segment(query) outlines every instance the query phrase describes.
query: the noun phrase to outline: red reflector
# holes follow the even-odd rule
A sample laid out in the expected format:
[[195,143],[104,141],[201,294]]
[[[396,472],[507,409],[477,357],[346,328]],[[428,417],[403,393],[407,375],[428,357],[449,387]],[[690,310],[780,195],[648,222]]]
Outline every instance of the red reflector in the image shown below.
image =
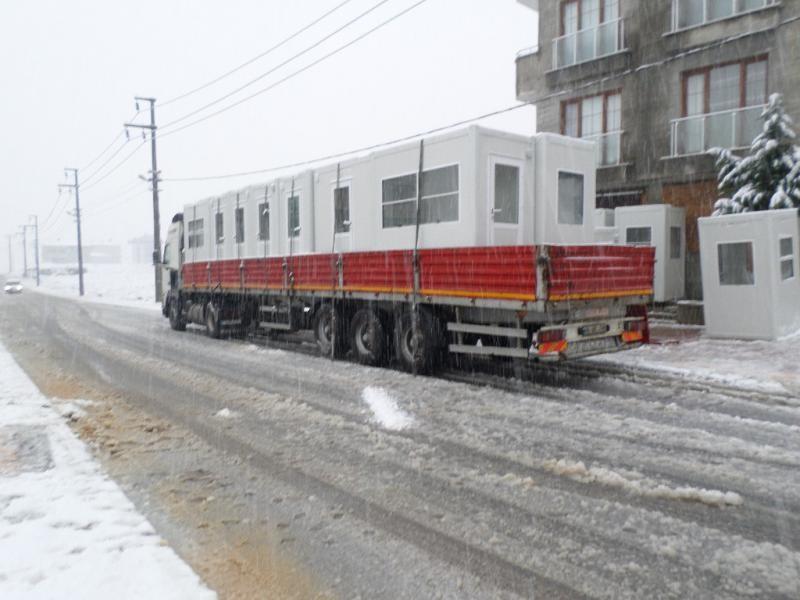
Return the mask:
[[565,331],[562,329],[555,329],[549,330],[539,331],[537,335],[537,342],[541,344],[559,341],[565,339]]
[[628,321],[625,322],[625,331],[630,331],[643,332],[647,328],[647,324],[645,320],[641,319],[642,320]]

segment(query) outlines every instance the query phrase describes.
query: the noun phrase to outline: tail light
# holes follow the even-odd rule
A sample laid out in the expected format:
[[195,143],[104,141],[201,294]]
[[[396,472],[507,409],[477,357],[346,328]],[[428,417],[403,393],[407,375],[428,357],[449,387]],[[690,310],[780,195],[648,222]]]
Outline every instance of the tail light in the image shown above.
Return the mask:
[[536,338],[539,344],[557,342],[565,339],[565,330],[561,329],[547,329],[549,330],[539,331]]
[[638,320],[626,321],[625,324],[625,331],[634,332],[644,332],[647,328],[647,323],[643,318]]

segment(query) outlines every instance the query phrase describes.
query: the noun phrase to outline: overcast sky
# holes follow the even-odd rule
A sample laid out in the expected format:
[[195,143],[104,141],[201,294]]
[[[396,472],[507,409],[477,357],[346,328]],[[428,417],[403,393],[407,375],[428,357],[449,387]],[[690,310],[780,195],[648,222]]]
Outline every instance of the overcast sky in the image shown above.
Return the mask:
[[[64,183],[63,167],[86,167],[122,130],[122,123],[135,114],[133,95],[153,96],[162,102],[202,85],[264,51],[334,7],[344,0],[309,0],[291,2],[272,0],[137,0],[126,2],[91,0],[4,0],[0,5],[0,52],[3,78],[0,105],[4,119],[4,143],[0,144],[2,234],[14,233],[32,213],[44,221],[55,205],[53,215],[41,230],[43,243],[75,243],[75,226],[65,211],[74,201],[64,194],[58,202],[57,183]],[[300,161],[378,143],[510,106],[515,103],[515,52],[536,43],[536,14],[513,0],[428,0],[415,9],[328,60],[225,113],[169,136],[178,125],[163,128],[158,144],[159,168],[165,178],[210,175],[250,170]],[[102,159],[82,170],[85,243],[123,242],[152,230],[152,202],[146,184],[136,178],[150,168],[149,144],[144,145],[122,166],[104,179],[103,175],[141,144],[140,132],[132,130],[132,139],[103,170],[97,170],[125,141],[123,136]],[[203,91],[156,109],[157,124],[162,127],[259,76],[376,4],[380,0],[353,0],[295,40]],[[419,0],[387,0],[382,6],[316,49],[231,98],[179,124],[185,124],[278,81],[413,4]],[[272,177],[265,176],[191,183],[163,182],[161,199],[162,226],[187,202]],[[485,122],[493,127],[531,134],[535,127],[534,110],[526,108]],[[7,239],[1,241],[4,271]]]

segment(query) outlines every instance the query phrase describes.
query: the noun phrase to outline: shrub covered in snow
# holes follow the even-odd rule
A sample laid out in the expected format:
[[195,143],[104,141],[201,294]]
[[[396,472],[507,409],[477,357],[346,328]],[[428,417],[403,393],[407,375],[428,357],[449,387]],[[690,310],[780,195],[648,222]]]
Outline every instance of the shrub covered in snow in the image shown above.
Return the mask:
[[714,206],[713,216],[772,209],[800,207],[800,148],[795,143],[796,136],[792,128],[791,118],[785,114],[781,94],[772,94],[761,118],[764,122],[762,132],[752,142],[749,155],[742,157],[734,155],[730,150],[715,148],[710,151],[717,159],[719,190],[722,196]]

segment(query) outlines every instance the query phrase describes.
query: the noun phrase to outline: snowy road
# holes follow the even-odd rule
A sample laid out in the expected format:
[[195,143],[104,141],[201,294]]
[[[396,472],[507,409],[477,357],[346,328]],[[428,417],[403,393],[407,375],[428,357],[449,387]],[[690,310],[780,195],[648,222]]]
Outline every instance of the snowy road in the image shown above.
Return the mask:
[[[94,393],[96,409],[75,425],[84,438],[94,443],[106,467],[159,531],[215,590],[234,594],[243,579],[283,597],[402,598],[800,598],[800,408],[686,389],[678,381],[651,387],[600,379],[592,389],[543,387],[515,393],[380,370],[236,342],[211,340],[192,332],[174,333],[159,315],[144,311],[81,303],[29,293],[0,303],[0,336],[35,382],[51,394]],[[238,576],[224,576],[234,560]]]

